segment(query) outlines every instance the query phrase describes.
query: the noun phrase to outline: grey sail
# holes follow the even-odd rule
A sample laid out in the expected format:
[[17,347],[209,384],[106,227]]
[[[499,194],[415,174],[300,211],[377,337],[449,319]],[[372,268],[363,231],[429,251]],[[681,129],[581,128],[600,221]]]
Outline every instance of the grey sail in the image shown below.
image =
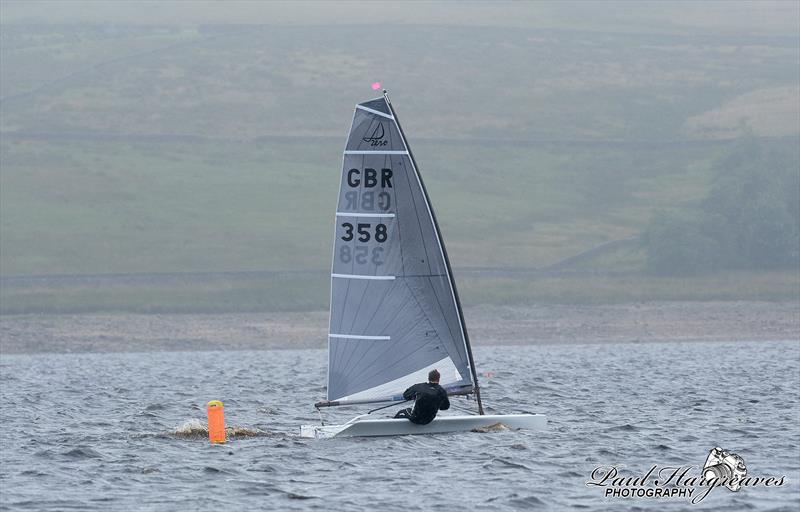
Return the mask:
[[409,385],[426,380],[429,369],[437,368],[442,375],[441,384],[452,391],[467,392],[475,388],[468,342],[443,245],[420,177],[388,100],[384,97],[357,105],[344,154],[338,202],[332,264],[327,397],[329,401],[371,401],[396,399]]

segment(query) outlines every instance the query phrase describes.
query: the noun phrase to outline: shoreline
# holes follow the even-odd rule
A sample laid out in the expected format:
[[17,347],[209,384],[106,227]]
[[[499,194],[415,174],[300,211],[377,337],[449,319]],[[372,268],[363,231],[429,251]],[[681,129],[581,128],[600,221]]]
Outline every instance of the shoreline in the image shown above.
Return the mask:
[[[729,341],[800,341],[800,302],[731,301],[703,302],[674,301],[597,305],[479,306],[464,309],[472,345],[520,345]],[[7,315],[0,317],[0,355],[27,354],[178,351],[299,349],[326,348],[328,311],[288,312],[209,314],[101,314],[71,315]]]

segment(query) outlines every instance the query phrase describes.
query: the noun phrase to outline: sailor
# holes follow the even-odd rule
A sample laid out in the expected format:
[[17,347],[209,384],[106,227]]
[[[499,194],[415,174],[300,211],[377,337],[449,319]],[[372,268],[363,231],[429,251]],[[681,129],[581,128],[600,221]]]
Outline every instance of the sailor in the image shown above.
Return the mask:
[[407,408],[399,411],[393,418],[407,418],[413,423],[421,425],[425,425],[432,422],[439,410],[445,410],[449,409],[450,405],[446,390],[439,385],[440,377],[438,370],[434,369],[428,373],[428,382],[415,384],[404,391],[403,398],[407,400],[415,400],[415,404],[413,408]]

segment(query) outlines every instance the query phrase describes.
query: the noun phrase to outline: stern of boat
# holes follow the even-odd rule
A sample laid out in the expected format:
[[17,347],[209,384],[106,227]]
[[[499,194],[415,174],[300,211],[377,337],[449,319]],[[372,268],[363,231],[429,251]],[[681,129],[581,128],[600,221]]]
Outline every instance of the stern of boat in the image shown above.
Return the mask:
[[349,425],[334,425],[330,426],[312,425],[302,425],[300,428],[300,438],[321,439],[326,439],[333,438]]

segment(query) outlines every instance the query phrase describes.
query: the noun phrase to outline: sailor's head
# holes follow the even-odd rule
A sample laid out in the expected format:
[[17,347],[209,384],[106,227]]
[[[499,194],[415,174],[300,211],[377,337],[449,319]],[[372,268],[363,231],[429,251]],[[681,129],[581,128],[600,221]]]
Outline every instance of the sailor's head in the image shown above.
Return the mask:
[[438,384],[440,380],[440,374],[437,369],[434,369],[429,372],[428,377],[429,382],[432,383]]

